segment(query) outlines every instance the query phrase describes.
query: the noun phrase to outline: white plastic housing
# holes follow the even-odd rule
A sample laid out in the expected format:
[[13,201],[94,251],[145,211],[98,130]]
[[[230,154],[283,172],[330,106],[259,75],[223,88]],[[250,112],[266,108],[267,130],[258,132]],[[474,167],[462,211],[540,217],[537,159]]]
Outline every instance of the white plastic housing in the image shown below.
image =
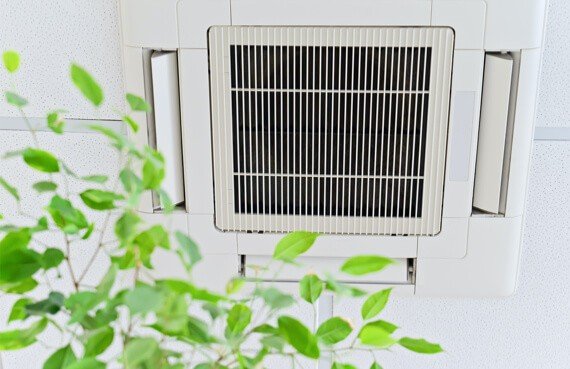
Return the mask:
[[[143,55],[146,49],[178,51],[178,64],[186,212],[179,215],[187,219],[189,233],[201,244],[205,259],[198,277],[211,286],[222,288],[225,278],[237,274],[242,266],[242,255],[251,260],[262,260],[271,255],[276,241],[283,235],[217,231],[214,225],[214,205],[207,31],[213,25],[330,26],[443,26],[454,28],[455,38],[442,214],[441,232],[435,236],[322,236],[306,257],[319,257],[319,268],[335,267],[341,259],[359,254],[379,254],[407,261],[412,276],[406,282],[396,285],[399,293],[438,296],[503,296],[513,293],[516,287],[528,170],[530,157],[546,0],[208,0],[121,0],[125,90],[145,97]],[[492,73],[485,73],[485,55],[501,52],[517,55],[509,90],[504,79],[501,98],[508,102],[508,127],[502,147],[499,139],[494,149],[503,154],[501,178],[490,178],[507,186],[500,191],[502,209],[494,216],[474,211],[474,188],[477,177],[476,166],[488,171],[485,162],[477,163],[482,154],[478,149],[490,143],[481,133],[480,117],[492,118],[494,113],[480,104],[489,97],[483,86],[494,83]],[[148,142],[147,116],[137,114],[141,129],[136,138],[142,143]],[[394,277],[380,277],[361,285],[394,284]],[[148,205],[152,199],[145,198],[142,209],[148,212]],[[285,274],[285,280],[292,280],[299,276]]]

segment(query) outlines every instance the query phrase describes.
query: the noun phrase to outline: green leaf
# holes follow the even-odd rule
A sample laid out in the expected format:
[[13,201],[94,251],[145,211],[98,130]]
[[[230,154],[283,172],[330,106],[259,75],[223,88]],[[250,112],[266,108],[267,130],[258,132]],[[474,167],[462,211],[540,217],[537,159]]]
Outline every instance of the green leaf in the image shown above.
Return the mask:
[[175,236],[177,240],[180,247],[179,250],[179,254],[187,269],[187,270],[191,270],[195,264],[199,262],[202,258],[201,254],[200,254],[198,245],[188,236],[180,231],[176,231]]
[[132,314],[138,314],[140,313],[145,314],[159,309],[163,300],[163,294],[155,288],[142,284],[137,286],[132,290],[126,293],[125,298],[125,305],[128,307]]
[[147,153],[147,157],[144,161],[142,172],[142,180],[143,188],[146,189],[158,190],[165,176],[164,159],[162,155],[158,152],[153,150]]
[[101,301],[101,296],[95,292],[89,291],[81,291],[73,294],[68,297],[65,302],[64,305],[67,309],[71,311],[71,317],[68,323],[71,324],[78,322],[82,322],[90,310],[94,309]]
[[356,367],[350,364],[344,363],[342,363],[334,362],[331,369],[357,369]]
[[83,213],[79,210],[73,207],[70,201],[62,198],[58,195],[56,195],[51,199],[50,203],[46,209],[50,214],[55,224],[67,234],[77,234],[81,229],[86,229],[89,225]]
[[62,251],[58,249],[54,248],[47,248],[42,257],[40,261],[43,269],[47,270],[56,267],[63,261],[65,257]]
[[364,345],[373,346],[380,349],[386,349],[397,343],[397,340],[391,337],[390,333],[386,332],[383,328],[373,325],[365,325],[361,330],[358,336],[360,340]]
[[89,182],[97,183],[99,184],[103,184],[108,181],[108,176],[102,175],[91,175],[87,176],[81,177],[82,180]]
[[394,333],[398,328],[397,326],[389,322],[383,320],[379,320],[377,321],[371,322],[366,324],[366,326],[373,326],[378,327],[384,330],[388,333]]
[[81,237],[82,240],[85,240],[89,239],[89,238],[93,232],[95,227],[95,223],[90,223],[87,228],[87,229],[83,235]]
[[34,190],[35,190],[39,193],[49,192],[53,192],[57,190],[57,186],[58,185],[53,182],[49,181],[41,181],[36,183],[32,186]]
[[126,211],[117,221],[115,224],[115,233],[117,237],[123,245],[131,240],[135,237],[138,224],[142,222],[141,218],[133,211]]
[[71,78],[74,84],[81,92],[85,98],[86,98],[97,107],[100,106],[103,101],[103,93],[101,88],[99,85],[87,71],[81,67],[73,63],[70,70]]
[[338,317],[333,317],[322,323],[319,327],[316,333],[317,338],[322,342],[327,345],[333,345],[346,339],[351,333],[353,329],[349,321],[345,319]]
[[70,365],[77,361],[77,358],[70,345],[68,345],[58,350],[49,357],[43,365],[43,369],[66,369]]
[[103,363],[93,358],[83,358],[65,367],[64,369],[105,369],[106,365]]
[[174,279],[166,279],[162,280],[156,281],[156,285],[161,287],[166,288],[174,292],[181,294],[190,294],[193,299],[212,303],[216,303],[227,300],[227,298],[221,295],[216,294],[204,289],[197,288],[197,287],[186,281]]
[[348,259],[341,267],[341,271],[348,274],[358,276],[378,272],[395,263],[393,260],[382,256],[368,255],[370,256],[356,256]]
[[155,360],[156,356],[160,354],[158,342],[151,338],[135,338],[126,345],[123,355],[123,361],[126,369],[141,369],[142,364],[147,364],[143,367],[154,368],[151,362]]
[[115,265],[116,265],[118,269],[123,270],[134,268],[136,266],[136,262],[135,258],[136,256],[133,250],[127,250],[123,255],[119,256],[111,256],[111,262]]
[[101,308],[96,310],[94,315],[89,315],[84,318],[81,323],[85,329],[92,330],[108,326],[113,322],[118,319],[117,307],[123,303],[124,294],[126,290],[120,292],[112,298],[105,297],[106,295],[99,293],[98,295],[99,299],[105,301],[105,305]]
[[36,336],[42,332],[47,326],[47,319],[43,318],[32,324],[31,324],[29,328],[23,329],[0,332],[0,351],[14,350],[18,350],[31,345],[37,341]]
[[61,308],[64,304],[65,297],[61,293],[57,292],[50,292],[48,298],[33,304],[26,305],[25,312],[29,315],[36,315],[55,314],[59,312]]
[[113,192],[94,189],[89,189],[82,192],[80,196],[84,203],[90,208],[96,210],[110,210],[116,208],[115,201],[124,199],[124,197]]
[[9,91],[8,90],[5,94],[6,99],[7,103],[18,108],[22,108],[28,104],[28,101],[24,98],[17,94]]
[[328,277],[325,284],[327,290],[329,290],[335,293],[340,296],[359,297],[365,296],[367,293],[364,291],[355,287],[353,287],[344,283],[339,282],[330,277]]
[[253,329],[252,331],[256,333],[269,334],[276,335],[280,333],[279,329],[268,324],[261,324]]
[[215,320],[223,315],[227,312],[227,310],[217,304],[205,302],[202,306],[203,311],[207,311],[212,319],[213,320]]
[[[221,364],[217,363],[201,363],[194,367],[193,369],[228,369],[227,367]],[[242,367],[239,368],[242,369]]]
[[316,240],[319,234],[305,231],[297,231],[288,234],[280,240],[276,246],[273,256],[274,260],[281,260],[287,262],[293,261],[300,255],[309,250]]
[[151,257],[156,246],[168,249],[170,248],[170,242],[168,232],[160,225],[156,225],[138,234],[133,240],[133,244],[138,246],[138,257],[145,267],[152,268],[151,261]]
[[99,284],[96,288],[96,292],[101,296],[108,297],[115,282],[117,274],[117,269],[115,265],[111,265],[105,275],[101,280]]
[[189,305],[186,296],[182,294],[173,293],[172,291],[169,291],[164,299],[164,302],[160,308],[156,313],[156,329],[165,334],[175,336],[184,335],[188,320],[188,311]]
[[380,313],[385,307],[388,302],[392,289],[386,289],[373,294],[367,298],[362,307],[361,312],[362,318],[365,320],[371,319]]
[[27,228],[22,228],[10,232],[5,235],[0,242],[0,261],[5,258],[7,254],[15,250],[25,249],[28,245],[31,239],[31,231]]
[[268,348],[277,350],[278,352],[282,352],[286,343],[286,342],[281,336],[277,335],[273,335],[269,336],[261,337],[260,342],[263,346]]
[[0,250],[0,283],[12,283],[24,280],[34,275],[41,267],[41,262],[40,264],[41,255],[31,249],[19,248],[11,250],[7,249],[5,253],[4,250]]
[[241,304],[235,304],[230,310],[228,314],[227,321],[227,336],[236,336],[243,332],[244,330],[249,324],[251,322],[252,314],[251,310],[245,305]]
[[300,296],[306,301],[312,304],[317,301],[323,291],[324,285],[323,281],[320,280],[317,275],[313,274],[308,274],[302,278],[299,285],[300,287]]
[[136,95],[129,93],[126,94],[126,99],[130,107],[133,111],[138,111],[149,112],[151,109],[150,105],[142,98]]
[[34,290],[38,286],[38,282],[31,278],[27,278],[17,282],[4,283],[0,283],[0,290],[1,290],[7,293],[22,294]]
[[50,113],[47,115],[47,125],[54,133],[58,134],[62,134],[64,131],[65,121],[59,116],[60,112],[59,111],[55,111]]
[[212,342],[212,337],[211,339],[209,332],[209,327],[206,323],[199,319],[189,315],[187,325],[187,332],[185,332],[184,338],[187,338],[189,341],[199,343],[205,343]]
[[161,188],[155,191],[157,191],[160,203],[162,209],[165,214],[169,214],[175,209],[175,205],[172,201],[168,193]]
[[383,369],[378,363],[374,362],[371,366],[370,369]]
[[259,363],[263,361],[264,356],[267,354],[266,350],[262,348],[255,357],[250,357],[245,355],[244,353],[240,352],[237,353],[237,360],[239,364],[239,367],[245,369],[253,369],[257,367]]
[[295,299],[290,295],[284,293],[277,289],[278,288],[271,287],[264,289],[260,289],[257,293],[265,302],[269,307],[273,310],[283,309],[291,306],[295,304]]
[[89,128],[94,131],[100,133],[104,135],[110,139],[112,145],[119,150],[128,149],[130,153],[132,153],[137,156],[140,155],[136,149],[127,139],[123,134],[119,133],[114,130],[104,126],[98,125],[90,125]]
[[142,190],[142,180],[138,177],[129,169],[125,168],[120,172],[119,177],[125,191],[129,193]]
[[114,331],[111,327],[107,326],[95,330],[88,333],[87,338],[85,345],[85,357],[94,357],[102,353],[112,344],[114,337]]
[[423,339],[417,339],[406,337],[402,337],[398,342],[398,344],[407,349],[414,352],[424,354],[435,354],[443,352],[442,348],[439,344],[431,343]]
[[243,278],[239,277],[235,277],[230,280],[226,285],[226,293],[229,295],[239,292],[240,291],[245,282]]
[[26,163],[31,167],[39,171],[49,173],[54,173],[59,171],[59,165],[58,161],[55,156],[50,153],[46,151],[32,148],[28,148],[23,151],[23,158]]
[[19,55],[16,51],[10,50],[3,52],[3,62],[4,66],[9,73],[14,73],[18,70],[20,63],[20,57]]
[[285,316],[278,317],[278,326],[282,336],[286,339],[289,344],[297,350],[300,354],[313,359],[318,359],[320,356],[320,352],[316,338],[307,327],[297,320],[291,317]]
[[43,369],[66,369],[70,365],[77,361],[77,358],[71,346],[68,345],[58,350],[49,357],[43,365]]
[[122,117],[123,122],[127,123],[129,125],[133,132],[138,132],[139,128],[139,126],[137,122],[134,119],[127,115],[126,115]]
[[15,302],[10,313],[8,318],[8,322],[16,321],[21,320],[25,320],[28,316],[25,310],[25,306],[33,302],[31,299],[27,298],[21,298]]
[[17,189],[4,180],[4,178],[0,177],[0,185],[18,201],[20,201],[20,197]]
[[185,365],[180,363],[175,363],[177,364],[168,364],[163,368],[166,369],[186,369],[186,367]]
[[163,226],[159,225],[155,225],[150,228],[138,234],[135,238],[133,242],[143,249],[151,249],[157,246],[161,247],[165,249],[170,249],[170,242],[168,233]]
[[43,216],[37,220],[37,225],[31,228],[30,229],[31,232],[42,232],[48,230],[48,222],[47,217]]

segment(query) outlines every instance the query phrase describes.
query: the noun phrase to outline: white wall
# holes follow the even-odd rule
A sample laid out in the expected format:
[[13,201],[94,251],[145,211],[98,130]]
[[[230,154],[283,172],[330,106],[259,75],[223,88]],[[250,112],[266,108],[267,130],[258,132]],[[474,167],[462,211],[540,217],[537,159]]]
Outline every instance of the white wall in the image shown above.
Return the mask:
[[[385,368],[526,369],[570,368],[570,269],[566,266],[570,257],[570,141],[537,141],[535,145],[530,184],[519,290],[515,296],[504,299],[438,299],[396,298],[385,315],[403,327],[405,333],[428,337],[442,342],[448,353],[435,357],[421,357],[399,352],[383,354]],[[111,108],[95,112],[73,93],[67,78],[67,64],[73,60],[90,69],[105,87],[110,107],[120,107],[122,91],[116,0],[0,0],[0,50],[15,48],[22,53],[24,64],[16,83],[18,90],[32,102],[30,115],[40,117],[48,109],[65,106],[74,118],[115,118]],[[570,0],[551,0],[541,83],[537,125],[543,127],[570,127],[570,50]],[[113,173],[118,168],[117,158],[93,136],[82,134],[70,134],[60,149],[75,167],[98,158],[101,170]],[[23,353],[3,354],[4,369],[36,368],[45,352],[36,348]],[[21,142],[25,133],[0,130],[0,151]],[[32,180],[2,165],[0,173],[18,184]],[[337,302],[335,312],[357,319],[358,311],[349,304]],[[18,115],[0,102],[0,117]],[[0,73],[0,91],[10,85],[4,73]],[[0,308],[0,329],[5,322],[6,310]],[[46,143],[53,142],[52,134],[41,134]],[[0,211],[9,199],[0,194]],[[368,358],[360,357],[355,360],[362,363]],[[0,298],[0,306],[6,306],[5,301]]]
[[[71,117],[91,119],[96,118],[115,118],[112,108],[122,108],[122,89],[121,58],[119,46],[120,41],[117,0],[0,0],[0,50],[14,49],[20,51],[22,58],[22,68],[15,81],[16,88],[31,102],[28,112],[31,117],[43,117],[47,110],[65,106]],[[69,66],[72,61],[84,66],[96,77],[105,88],[107,106],[98,112],[94,111],[71,87],[69,76]],[[6,104],[3,98],[0,104],[0,116],[18,116],[18,112]],[[0,73],[0,88],[3,92],[10,84],[5,73]]]

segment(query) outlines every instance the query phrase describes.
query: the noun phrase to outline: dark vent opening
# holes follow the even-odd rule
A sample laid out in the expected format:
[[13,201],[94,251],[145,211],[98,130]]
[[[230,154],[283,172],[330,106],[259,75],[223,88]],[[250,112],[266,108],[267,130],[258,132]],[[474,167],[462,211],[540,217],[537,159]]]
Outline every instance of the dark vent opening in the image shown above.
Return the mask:
[[422,216],[422,206],[431,67],[431,47],[342,47],[258,46],[230,45],[234,190],[234,211],[243,214],[264,214],[417,218]]

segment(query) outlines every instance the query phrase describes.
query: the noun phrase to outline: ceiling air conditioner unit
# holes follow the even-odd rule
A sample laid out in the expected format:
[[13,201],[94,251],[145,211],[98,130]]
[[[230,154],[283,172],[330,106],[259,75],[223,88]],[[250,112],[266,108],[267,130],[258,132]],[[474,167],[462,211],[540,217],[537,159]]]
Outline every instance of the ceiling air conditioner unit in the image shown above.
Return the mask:
[[[404,294],[464,296],[497,296],[511,294],[516,288],[525,195],[532,139],[546,0],[121,0],[125,88],[146,98],[154,107],[153,112],[137,117],[143,123],[136,140],[163,150],[168,162],[166,189],[180,206],[175,218],[202,244],[205,257],[200,276],[211,285],[238,273],[249,274],[247,265],[267,262],[282,233],[301,229],[327,234],[301,260],[317,270],[336,270],[344,258],[359,254],[381,254],[401,261],[380,275],[358,279],[345,276],[344,281],[375,288],[377,284],[395,285]],[[160,199],[149,195],[140,210],[160,217]],[[295,270],[285,270],[279,282],[285,285],[300,278]]]

